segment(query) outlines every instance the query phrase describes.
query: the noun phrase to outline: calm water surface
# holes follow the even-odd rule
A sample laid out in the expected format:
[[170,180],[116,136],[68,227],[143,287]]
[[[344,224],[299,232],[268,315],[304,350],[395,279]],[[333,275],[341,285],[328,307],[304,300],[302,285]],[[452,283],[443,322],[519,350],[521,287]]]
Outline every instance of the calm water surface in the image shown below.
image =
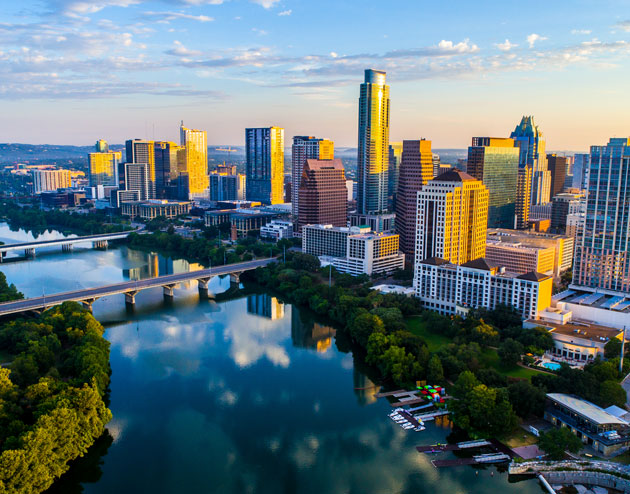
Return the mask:
[[[373,397],[375,386],[354,367],[352,355],[337,350],[333,327],[315,322],[308,314],[262,293],[218,304],[199,298],[195,282],[177,289],[173,303],[164,303],[161,289],[140,292],[134,311],[125,310],[123,295],[103,298],[94,304],[94,315],[104,324],[111,347],[111,407],[114,417],[108,428],[113,441],[100,450],[100,464],[73,470],[73,477],[56,486],[56,492],[115,493],[424,493],[452,494],[469,493],[542,493],[536,481],[512,483],[493,466],[479,471],[466,467],[436,470],[430,463],[431,457],[415,452],[414,445],[444,442],[450,431],[446,424],[430,423],[424,433],[405,432],[388,419],[389,404]],[[86,247],[64,254],[57,248],[38,251],[36,260],[4,263],[0,268],[26,297],[200,268],[196,265],[122,247],[99,252]],[[29,235],[0,225],[0,241],[12,242],[29,240]],[[229,279],[213,279],[210,289],[217,293],[228,289]],[[87,460],[97,462],[99,454],[92,453]],[[51,231],[46,238],[54,238],[60,234]]]

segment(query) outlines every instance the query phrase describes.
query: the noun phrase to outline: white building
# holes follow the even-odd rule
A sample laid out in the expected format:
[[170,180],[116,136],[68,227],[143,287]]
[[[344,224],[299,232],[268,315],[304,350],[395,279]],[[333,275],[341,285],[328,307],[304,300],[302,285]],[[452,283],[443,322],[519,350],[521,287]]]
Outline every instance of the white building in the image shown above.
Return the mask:
[[33,178],[33,194],[39,194],[48,191],[55,191],[60,188],[67,188],[71,187],[71,175],[69,170],[30,170]]
[[433,257],[417,263],[414,284],[416,295],[426,307],[446,315],[458,315],[465,316],[470,309],[481,308],[493,309],[499,304],[511,305],[519,311],[524,319],[536,319],[539,312],[550,306],[553,280],[551,276],[535,272],[519,275],[512,274],[491,266],[482,258],[459,265],[452,264],[445,260]]
[[263,238],[269,238],[277,241],[284,238],[291,238],[293,235],[293,223],[289,221],[274,220],[260,228],[260,236]]
[[302,231],[302,249],[304,253],[319,256],[323,266],[331,264],[340,271],[355,275],[388,273],[404,268],[404,255],[399,250],[399,235],[386,233],[373,233],[366,227],[362,228],[356,227],[346,228],[327,225],[306,225]]

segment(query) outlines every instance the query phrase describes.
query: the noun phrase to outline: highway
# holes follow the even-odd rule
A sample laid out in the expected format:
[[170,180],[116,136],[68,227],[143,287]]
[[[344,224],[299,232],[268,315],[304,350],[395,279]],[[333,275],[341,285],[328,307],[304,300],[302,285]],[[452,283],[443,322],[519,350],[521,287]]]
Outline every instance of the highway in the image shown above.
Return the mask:
[[26,249],[32,249],[50,246],[65,245],[69,245],[82,242],[95,242],[122,239],[128,237],[131,231],[86,236],[76,237],[63,238],[54,240],[38,241],[0,245],[0,253],[3,254],[10,251]]
[[135,281],[129,281],[92,288],[87,288],[79,290],[54,294],[10,302],[0,303],[0,316],[48,308],[68,301],[87,302],[91,303],[99,298],[110,295],[125,293],[134,296],[139,291],[150,288],[159,287],[171,287],[179,283],[194,280],[202,280],[221,275],[238,274],[264,266],[276,260],[274,257],[260,260],[250,261],[183,273],[167,275]]

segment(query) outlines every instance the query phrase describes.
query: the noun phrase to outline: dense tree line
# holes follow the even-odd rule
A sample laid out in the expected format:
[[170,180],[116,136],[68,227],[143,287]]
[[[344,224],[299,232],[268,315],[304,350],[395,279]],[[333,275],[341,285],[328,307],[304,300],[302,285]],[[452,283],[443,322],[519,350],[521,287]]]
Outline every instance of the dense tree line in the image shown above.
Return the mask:
[[4,273],[0,271],[0,303],[24,298],[22,293],[18,291],[14,284],[9,284]]
[[0,369],[0,492],[15,494],[42,492],[67,470],[69,462],[85,454],[88,448],[103,434],[105,426],[112,416],[103,399],[109,383],[109,342],[103,338],[104,329],[92,316],[77,303],[69,302],[46,311],[37,319],[15,320],[4,324],[0,329],[0,349],[15,356],[9,367]]
[[[340,332],[350,337],[357,355],[380,374],[382,383],[398,386],[412,386],[416,380],[427,380],[433,384],[455,383],[451,408],[454,422],[474,437],[505,435],[514,429],[519,417],[542,416],[546,392],[572,393],[604,406],[625,403],[625,394],[619,384],[620,374],[613,370],[618,361],[596,361],[581,371],[564,366],[557,374],[542,373],[529,380],[508,378],[488,363],[488,354],[498,354],[500,364],[508,368],[519,364],[524,353],[541,354],[553,346],[553,339],[544,328],[523,329],[520,315],[513,307],[499,306],[494,310],[473,310],[466,318],[448,317],[423,309],[416,298],[390,294],[386,295],[373,291],[367,277],[354,277],[321,267],[316,257],[298,253],[289,253],[285,263],[276,263],[247,274],[257,283],[279,292],[290,302],[305,306],[339,324]],[[424,339],[407,330],[406,319],[416,314],[430,332],[449,337],[449,343],[431,353]],[[334,283],[329,286],[329,277]]]
[[130,225],[126,223],[119,217],[110,217],[106,212],[99,210],[94,210],[87,214],[75,213],[56,209],[50,210],[43,210],[38,207],[20,206],[11,201],[5,201],[2,206],[2,215],[9,225],[11,229],[16,230],[21,228],[36,235],[43,233],[48,229],[56,229],[77,234],[101,234],[117,232],[131,229]]

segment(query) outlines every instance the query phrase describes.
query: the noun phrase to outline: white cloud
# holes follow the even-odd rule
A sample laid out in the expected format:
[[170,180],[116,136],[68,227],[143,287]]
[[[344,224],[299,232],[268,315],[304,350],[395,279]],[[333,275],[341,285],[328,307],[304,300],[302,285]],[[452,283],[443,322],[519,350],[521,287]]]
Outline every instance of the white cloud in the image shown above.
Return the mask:
[[278,13],[278,16],[290,16],[292,14],[292,10],[291,9],[287,9],[289,10],[282,11]]
[[623,30],[623,31],[630,32],[630,20],[627,20],[619,22],[614,26],[616,27]]
[[474,44],[470,45],[468,38],[463,41],[455,44],[452,41],[442,40],[439,42],[438,47],[441,51],[448,53],[473,53],[478,51],[478,46]]
[[279,3],[280,0],[250,0],[254,3],[260,5],[266,9],[268,9],[272,8],[275,4]]
[[164,11],[160,12],[153,11],[149,11],[144,13],[144,15],[157,18],[164,21],[169,21],[177,19],[182,19],[193,20],[201,22],[211,22],[215,18],[204,15],[194,15],[181,12]]
[[165,53],[171,55],[175,56],[184,57],[196,56],[201,55],[202,52],[197,50],[191,50],[187,48],[179,41],[175,40],[173,43],[173,47],[169,50],[165,51]]
[[252,31],[261,36],[264,36],[268,34],[269,33],[265,30],[257,28],[252,28]]
[[591,30],[583,29],[573,29],[571,32],[571,34],[576,35],[587,35],[591,34],[592,31]]
[[547,40],[548,38],[535,33],[529,34],[526,38],[530,48],[533,48],[536,42],[541,41]]
[[517,47],[519,45],[510,42],[507,38],[504,43],[499,43],[495,45],[500,50],[505,52],[509,51],[513,48]]

